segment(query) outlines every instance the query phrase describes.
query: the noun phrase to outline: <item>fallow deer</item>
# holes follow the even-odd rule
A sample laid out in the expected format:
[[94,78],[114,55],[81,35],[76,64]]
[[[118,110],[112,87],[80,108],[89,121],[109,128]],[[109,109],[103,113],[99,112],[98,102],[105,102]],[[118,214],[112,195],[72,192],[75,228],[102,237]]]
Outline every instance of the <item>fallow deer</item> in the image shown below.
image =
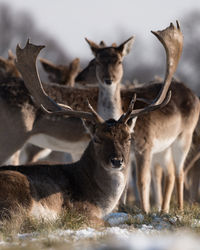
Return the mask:
[[8,49],[8,59],[6,59],[2,57],[0,57],[0,81],[1,81],[6,78],[11,77],[21,77],[21,76],[15,65],[15,56],[10,49],[9,51]]
[[[70,107],[63,104],[58,105],[41,90],[44,94],[38,93],[37,103],[41,102],[44,111],[51,115],[52,111],[60,116],[66,115],[72,117],[80,118],[84,119],[90,123],[89,127],[91,138],[90,142],[80,160],[74,164],[64,165],[43,165],[21,166],[5,166],[0,168],[0,211],[1,219],[10,218],[13,211],[16,213],[23,209],[29,216],[42,217],[50,219],[54,219],[60,214],[63,209],[67,209],[78,208],[80,212],[86,213],[91,218],[102,218],[113,210],[117,203],[124,189],[128,172],[127,164],[129,159],[129,155],[131,143],[131,135],[134,125],[134,121],[138,115],[160,108],[168,102],[171,96],[169,92],[162,102],[157,99],[152,104],[145,108],[133,110],[135,99],[131,102],[127,111],[118,120],[110,119],[106,121],[97,114],[89,103],[89,108],[90,112],[76,111],[70,109]],[[17,66],[27,84],[32,88],[40,82],[36,71],[33,71],[32,63],[28,66],[27,61],[35,62],[32,58],[25,59],[30,53],[37,55],[42,46],[35,46],[28,43],[24,51],[17,46]]]
[[187,200],[190,202],[199,202],[200,200],[199,192],[200,176],[200,170],[199,166],[200,162],[200,120],[199,118],[197,125],[193,134],[192,143],[189,153],[186,159],[185,170],[184,168],[185,180],[185,188]]
[[78,74],[80,70],[80,60],[79,58],[75,58],[69,65],[56,65],[46,59],[41,58],[40,61],[44,69],[49,75],[49,80],[52,82],[73,87],[75,83],[75,79]]
[[[199,115],[199,100],[191,91],[181,83],[173,81],[171,85],[172,76],[175,71],[181,54],[183,38],[178,22],[176,29],[173,24],[163,31],[153,32],[164,45],[167,55],[167,67],[164,87],[171,84],[170,88],[172,92],[172,98],[168,105],[162,109],[142,116],[137,119],[134,131],[134,150],[137,167],[137,178],[142,208],[145,212],[149,212],[149,198],[151,174],[150,175],[151,168],[158,164],[162,166],[165,173],[165,187],[163,201],[158,200],[158,205],[164,212],[168,212],[171,195],[174,185],[174,180],[176,180],[176,184],[178,196],[178,205],[179,209],[183,210],[183,189],[184,177],[183,170],[184,162],[189,150],[193,132],[197,123]],[[122,114],[122,109],[126,102],[127,97],[136,92],[140,100],[144,97],[147,99],[153,98],[158,92],[160,85],[155,83],[132,89],[126,90],[122,90],[120,95],[120,85],[114,81],[112,73],[113,69],[113,65],[122,63],[115,55],[115,64],[109,56],[104,57],[103,49],[98,47],[94,42],[88,41],[96,61],[96,73],[100,88],[104,88],[104,98],[98,99],[105,104],[104,106],[104,112],[107,110],[110,117],[118,117]],[[118,110],[117,115],[112,113],[112,106]],[[135,107],[141,107],[141,102],[137,102]]]

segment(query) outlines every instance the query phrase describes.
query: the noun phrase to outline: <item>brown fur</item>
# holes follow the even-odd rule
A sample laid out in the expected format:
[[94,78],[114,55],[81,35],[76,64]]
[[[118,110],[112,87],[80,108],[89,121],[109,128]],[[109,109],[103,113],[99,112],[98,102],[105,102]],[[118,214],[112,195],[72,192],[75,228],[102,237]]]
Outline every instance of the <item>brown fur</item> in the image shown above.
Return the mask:
[[49,61],[45,59],[40,59],[40,61],[44,69],[49,75],[49,80],[52,82],[58,83],[63,85],[67,85],[73,87],[75,83],[75,79],[80,70],[80,62],[79,58],[75,58],[69,65],[70,66],[64,65],[56,65]]
[[199,190],[200,178],[200,170],[199,166],[200,162],[199,157],[200,159],[200,120],[199,118],[197,125],[193,134],[192,143],[189,154],[188,154],[185,165],[185,180],[186,178],[185,186],[186,200],[190,202],[200,202]]
[[[27,210],[27,213],[31,215],[31,209],[37,204],[54,211],[59,215],[63,209],[72,209],[73,207],[92,218],[96,217],[100,218],[110,212],[115,206],[120,198],[120,194],[125,186],[125,181],[128,171],[127,165],[130,149],[130,140],[131,132],[129,126],[120,122],[111,120],[101,124],[96,124],[93,130],[94,132],[93,139],[89,144],[83,155],[79,161],[73,164],[65,165],[40,165],[18,166],[4,166],[0,168],[0,213],[9,217],[12,211],[18,207]],[[123,165],[122,169],[116,168],[112,163],[113,158],[123,158]],[[123,179],[119,178],[119,174],[123,176]],[[119,186],[121,189],[117,191]]]
[[14,54],[9,50],[8,53],[8,59],[4,59],[3,57],[0,57],[0,79],[4,79],[8,77],[21,77],[21,75],[17,69],[15,64],[15,60],[16,58]]

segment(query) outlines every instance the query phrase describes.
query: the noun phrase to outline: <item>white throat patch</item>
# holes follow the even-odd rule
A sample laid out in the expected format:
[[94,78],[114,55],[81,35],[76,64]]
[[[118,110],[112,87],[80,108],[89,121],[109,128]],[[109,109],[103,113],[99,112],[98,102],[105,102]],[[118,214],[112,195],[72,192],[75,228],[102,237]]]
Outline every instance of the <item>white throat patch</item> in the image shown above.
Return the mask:
[[113,119],[117,120],[120,118],[121,114],[121,103],[120,94],[118,93],[117,92],[118,83],[112,83],[111,85],[107,85],[103,83],[100,83],[99,86],[99,93],[98,100],[97,111],[104,120],[105,118],[105,120],[113,118]]

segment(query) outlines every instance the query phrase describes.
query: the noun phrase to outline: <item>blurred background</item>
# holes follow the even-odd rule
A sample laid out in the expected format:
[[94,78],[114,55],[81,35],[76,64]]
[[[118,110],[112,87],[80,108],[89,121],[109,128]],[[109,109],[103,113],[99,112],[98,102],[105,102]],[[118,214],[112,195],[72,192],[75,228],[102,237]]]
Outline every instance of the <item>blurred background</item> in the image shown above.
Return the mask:
[[[133,35],[135,36],[135,42],[132,50],[128,56],[124,59],[125,69],[123,81],[132,81],[144,82],[153,80],[155,76],[163,76],[165,61],[163,48],[155,37],[149,31],[162,29],[168,26],[170,22],[180,21],[181,26],[184,36],[184,45],[183,54],[176,75],[177,78],[184,82],[200,95],[200,1],[196,0],[170,0],[166,1],[154,0],[148,1],[142,0],[138,1],[130,0],[103,0],[99,1],[89,0],[80,1],[76,0],[43,0],[39,1],[33,0],[0,0],[0,56],[7,57],[9,48],[15,53],[16,44],[20,43],[23,47],[28,37],[29,37],[33,43],[46,45],[46,49],[42,52],[41,57],[48,59],[55,63],[62,64],[67,64],[76,57],[80,58],[82,69],[93,58],[89,48],[84,39],[86,37],[98,43],[103,39],[109,46],[115,41],[118,45]],[[46,80],[44,74],[42,79]]]

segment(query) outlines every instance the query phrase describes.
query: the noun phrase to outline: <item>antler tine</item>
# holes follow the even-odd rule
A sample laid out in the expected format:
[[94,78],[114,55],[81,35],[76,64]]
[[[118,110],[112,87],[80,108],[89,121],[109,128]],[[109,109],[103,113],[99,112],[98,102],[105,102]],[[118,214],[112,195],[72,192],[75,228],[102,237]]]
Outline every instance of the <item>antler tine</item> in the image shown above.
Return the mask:
[[165,97],[164,101],[162,102],[157,104],[153,103],[150,105],[144,108],[140,109],[133,110],[129,118],[127,119],[133,118],[145,113],[156,110],[157,109],[159,109],[165,106],[170,101],[171,97],[171,91],[169,91]]
[[8,52],[8,59],[10,60],[14,60],[15,59],[15,55],[13,53],[11,49],[9,49]]
[[87,103],[90,110],[93,115],[93,116],[95,119],[97,123],[103,123],[104,121],[104,119],[95,111],[87,99]]
[[136,100],[136,95],[135,93],[131,101],[130,102],[127,112],[120,117],[119,122],[126,123],[131,117],[131,115],[133,111]]
[[62,108],[54,101],[48,96],[44,90],[39,77],[37,68],[36,64],[36,60],[39,53],[45,46],[41,45],[38,46],[30,43],[28,38],[26,45],[22,50],[18,44],[16,48],[16,65],[22,76],[24,80],[24,82],[27,88],[31,94],[34,98],[34,100],[40,107],[41,103],[46,109],[54,111],[62,110]]
[[103,123],[104,121],[96,112],[90,104],[88,100],[87,99],[88,106],[92,113],[83,111],[78,111],[70,109],[68,109],[68,106],[61,104],[60,104],[62,107],[62,111],[54,111],[54,112],[47,110],[42,104],[41,106],[44,112],[51,115],[53,114],[60,115],[67,115],[73,117],[80,118],[92,121],[98,123]]
[[151,31],[160,41],[163,45],[165,49],[166,53],[166,70],[164,84],[158,96],[155,100],[154,102],[157,104],[162,102],[165,98],[167,92],[171,83],[172,77],[176,70],[182,51],[183,41],[183,37],[182,33],[180,29],[180,26],[178,21],[176,21],[177,27],[177,29],[171,22],[170,26],[165,29],[161,31]]

